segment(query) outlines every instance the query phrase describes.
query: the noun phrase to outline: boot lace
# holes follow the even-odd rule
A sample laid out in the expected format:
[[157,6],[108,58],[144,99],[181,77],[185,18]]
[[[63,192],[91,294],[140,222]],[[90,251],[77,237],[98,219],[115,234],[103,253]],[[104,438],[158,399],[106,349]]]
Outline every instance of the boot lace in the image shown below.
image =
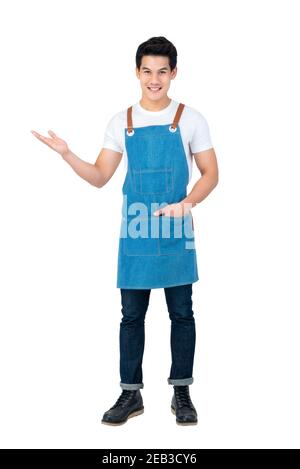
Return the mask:
[[123,390],[121,395],[120,396],[117,400],[115,404],[110,408],[113,409],[119,406],[121,406],[121,407],[125,405],[133,394],[133,391],[129,390]]
[[176,386],[174,387],[176,400],[179,408],[187,406],[186,407],[194,408],[190,397],[189,392],[188,386]]

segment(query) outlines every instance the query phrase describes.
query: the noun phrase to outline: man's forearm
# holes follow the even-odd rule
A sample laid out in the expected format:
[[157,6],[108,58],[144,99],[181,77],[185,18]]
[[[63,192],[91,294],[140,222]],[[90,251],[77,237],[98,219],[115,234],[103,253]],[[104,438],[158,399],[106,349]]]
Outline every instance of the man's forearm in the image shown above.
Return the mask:
[[202,201],[214,188],[218,182],[218,176],[213,176],[209,173],[205,173],[194,185],[192,191],[188,194],[186,198],[180,202],[186,204],[191,204],[191,207],[193,207]]
[[64,154],[62,156],[63,158],[72,168],[79,176],[94,186],[99,187],[102,185],[101,176],[99,169],[95,165],[85,161],[81,159],[70,150],[69,150]]

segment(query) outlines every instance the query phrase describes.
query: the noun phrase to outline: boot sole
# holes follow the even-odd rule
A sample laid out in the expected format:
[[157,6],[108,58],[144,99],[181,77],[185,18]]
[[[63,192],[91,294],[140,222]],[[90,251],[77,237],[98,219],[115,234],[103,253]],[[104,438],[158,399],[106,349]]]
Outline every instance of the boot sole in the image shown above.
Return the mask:
[[[176,423],[179,425],[184,426],[197,425],[198,423],[198,421],[192,422],[180,422],[176,420]],[[176,412],[174,408],[171,405],[171,410],[174,415],[176,416]]]
[[101,419],[101,423],[112,426],[119,426],[125,424],[128,420],[128,419],[139,415],[144,413],[144,406],[143,408],[135,411],[128,415],[127,419],[123,421],[119,422],[109,422],[102,420]]

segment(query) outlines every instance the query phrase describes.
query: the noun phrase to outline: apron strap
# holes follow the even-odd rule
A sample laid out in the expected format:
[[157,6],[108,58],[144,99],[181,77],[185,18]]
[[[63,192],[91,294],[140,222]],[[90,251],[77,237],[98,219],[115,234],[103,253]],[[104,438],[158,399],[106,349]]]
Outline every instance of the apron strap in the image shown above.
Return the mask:
[[[172,129],[176,129],[176,128],[178,124],[183,110],[185,105],[181,103],[180,103],[177,109],[173,122],[171,126]],[[132,112],[132,106],[130,106],[127,110],[127,128],[129,133],[131,133],[133,131]]]
[[127,124],[128,132],[131,133],[133,129],[132,116],[132,106],[127,109]]
[[185,105],[181,103],[178,106],[177,111],[174,118],[173,122],[171,126],[172,129],[176,129],[177,126],[181,116],[183,110]]

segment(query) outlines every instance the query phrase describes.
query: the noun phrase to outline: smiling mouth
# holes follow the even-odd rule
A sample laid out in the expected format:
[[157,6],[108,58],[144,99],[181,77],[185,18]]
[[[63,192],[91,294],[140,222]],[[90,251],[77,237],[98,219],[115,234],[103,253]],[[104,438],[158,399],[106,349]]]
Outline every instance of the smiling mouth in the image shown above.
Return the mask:
[[156,88],[152,87],[154,88],[150,87],[147,87],[150,91],[155,93],[161,90],[163,88],[161,87],[154,87]]

